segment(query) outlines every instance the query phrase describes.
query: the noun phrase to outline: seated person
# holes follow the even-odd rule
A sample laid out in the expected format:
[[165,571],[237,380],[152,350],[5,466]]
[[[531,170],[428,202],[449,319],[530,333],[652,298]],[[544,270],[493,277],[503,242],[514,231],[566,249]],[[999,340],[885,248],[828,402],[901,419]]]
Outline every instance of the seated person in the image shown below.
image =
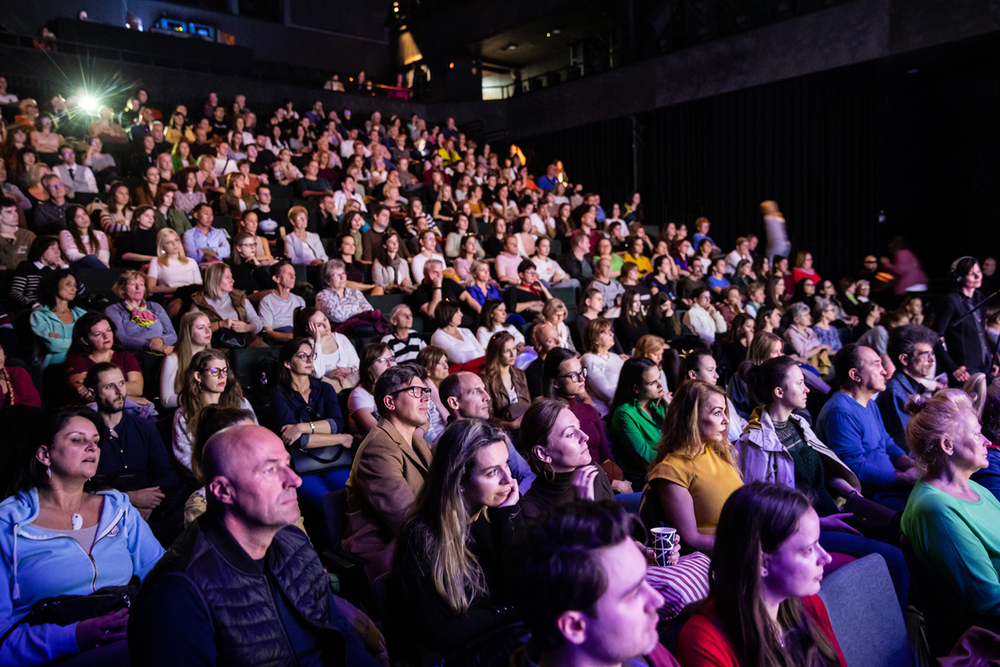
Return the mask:
[[77,280],[67,269],[57,269],[47,273],[38,288],[38,300],[42,305],[30,313],[30,325],[35,337],[36,362],[43,370],[50,365],[63,363],[74,339],[73,333],[76,324],[87,311],[77,307],[69,307],[77,294]]
[[782,356],[748,368],[748,376],[754,395],[765,402],[752,413],[749,426],[736,444],[744,482],[759,481],[775,482],[798,489],[809,496],[820,518],[821,544],[829,551],[860,558],[871,553],[879,553],[886,562],[895,585],[902,610],[906,614],[909,585],[909,572],[900,549],[893,544],[879,542],[859,534],[855,527],[878,538],[893,542],[898,539],[898,531],[870,531],[857,522],[851,522],[851,514],[842,514],[837,498],[845,499],[859,494],[861,485],[858,479],[814,433],[807,420],[795,413],[804,409],[809,391],[801,371],[790,357]]
[[813,321],[809,306],[804,303],[799,302],[790,304],[788,310],[791,322],[784,335],[785,340],[791,345],[796,355],[807,362],[819,371],[821,375],[827,375],[832,367],[831,361],[834,352],[831,346],[821,343],[816,333],[811,327]]
[[285,248],[284,253],[293,264],[316,265],[324,264],[328,259],[323,243],[318,234],[306,230],[309,219],[308,211],[303,206],[294,206],[288,213],[291,228],[285,236]]
[[330,321],[322,312],[312,307],[306,307],[296,311],[294,318],[294,337],[306,337],[312,340],[316,357],[313,363],[313,376],[332,385],[337,392],[356,386],[360,380],[359,372],[360,362],[355,347],[344,334],[331,332]]
[[[42,281],[45,275],[59,268],[68,269],[68,265],[63,263],[58,240],[52,237],[38,236],[32,241],[27,254],[27,259],[19,264],[14,273],[10,288],[10,303],[18,309],[36,309],[41,305],[38,293]],[[83,287],[81,282],[79,286],[82,294]]]
[[101,269],[108,268],[110,264],[110,250],[107,236],[101,230],[92,230],[90,216],[84,207],[77,204],[72,204],[67,207],[66,214],[66,227],[58,232],[59,244],[64,256],[68,259],[74,268],[93,269]]
[[[498,285],[491,277],[489,264],[483,260],[474,260],[470,268],[470,278],[467,288],[459,293],[458,300],[474,312],[479,313],[487,299],[493,299],[499,300],[503,298]],[[524,323],[521,317],[521,322],[515,323]]]
[[203,289],[192,295],[192,310],[196,312],[204,312],[210,319],[213,334],[218,334],[219,329],[227,329],[238,334],[247,334],[251,339],[251,346],[262,329],[262,323],[252,305],[243,291],[235,289],[235,283],[231,269],[227,264],[217,263],[209,267],[205,275],[205,283]]
[[663,667],[680,667],[678,663],[660,643],[657,629],[658,609],[664,605],[664,597],[646,581],[646,556],[631,536],[636,527],[635,519],[617,503],[577,501],[546,512],[520,532],[508,551],[509,577],[519,584],[511,588],[515,608],[533,636],[529,644],[511,655],[510,667],[531,667],[535,665],[591,665],[637,667],[653,664]]
[[594,500],[610,500],[615,496],[606,473],[591,457],[586,433],[581,429],[580,421],[565,402],[555,399],[543,399],[536,402],[525,412],[521,425],[522,447],[527,451],[529,463],[536,477],[521,503],[525,519],[534,519],[550,507],[575,499]]
[[[444,264],[444,257],[438,251],[438,242],[436,234],[430,230],[424,230],[418,235],[419,251],[411,258],[411,266],[413,278],[418,283],[423,281],[425,264],[429,261],[433,260],[437,260]],[[373,254],[377,254],[381,249],[381,245]]]
[[256,244],[256,250],[255,255],[259,263],[266,266],[272,265],[278,261],[272,255],[270,244],[261,231],[259,222],[262,213],[256,209],[244,211],[236,227],[236,235],[246,231],[254,237]]
[[[339,259],[344,262],[347,279],[347,287],[363,292],[367,292],[373,295],[383,294],[382,288],[373,284],[366,272],[366,267],[357,257],[356,252],[358,247],[357,242],[353,234],[345,232],[334,238],[334,254],[333,259]],[[353,221],[360,219],[356,217],[351,220]]]
[[411,308],[405,304],[401,304],[394,307],[389,316],[389,322],[394,326],[394,332],[383,337],[381,343],[388,345],[394,358],[401,363],[415,360],[417,355],[427,344],[420,338],[412,327],[414,320]]
[[904,408],[913,395],[920,395],[929,398],[931,393],[927,386],[923,383],[935,369],[935,361],[934,347],[939,341],[938,337],[929,329],[920,325],[906,325],[893,329],[889,337],[887,354],[898,370],[886,382],[886,390],[879,393],[876,399],[886,430],[900,449],[907,451],[905,432],[910,417]]
[[[373,667],[379,664],[356,636],[329,589],[329,579],[306,535],[297,527],[290,526],[301,516],[293,494],[300,481],[290,467],[288,455],[279,438],[267,429],[252,425],[235,425],[217,432],[205,444],[201,462],[202,476],[206,482],[207,512],[194,521],[144,584],[129,621],[129,643],[134,661],[155,667],[233,662],[244,665],[261,664],[260,641],[268,641],[268,655],[282,664],[338,664]],[[251,599],[263,602],[251,605],[253,620],[236,612]],[[266,506],[260,499],[272,498]]]
[[904,509],[909,491],[920,475],[917,465],[892,439],[887,432],[874,399],[875,394],[886,390],[885,375],[879,355],[873,349],[850,343],[834,357],[834,368],[842,388],[832,396],[823,407],[817,420],[817,434],[850,468],[861,481],[865,496],[896,511]]
[[464,364],[485,356],[485,350],[476,337],[469,329],[460,326],[462,322],[462,313],[460,307],[453,301],[440,301],[436,307],[435,316],[439,327],[432,335],[430,343],[446,351],[450,364]]
[[909,449],[926,470],[914,487],[902,516],[902,530],[914,553],[930,575],[929,583],[943,606],[939,613],[949,620],[948,627],[938,629],[949,635],[948,644],[973,624],[997,632],[1000,627],[1000,545],[996,534],[1000,519],[1000,503],[991,492],[969,478],[989,465],[987,443],[968,396],[959,390],[947,389],[929,399],[909,421],[906,432]]
[[495,299],[488,299],[484,304],[477,318],[477,338],[482,346],[486,348],[492,336],[502,330],[508,333],[515,339],[518,354],[524,351],[525,345],[524,335],[512,324],[505,324],[508,318],[506,306],[503,301]]
[[272,278],[275,289],[263,297],[258,304],[259,312],[264,334],[270,342],[280,342],[291,340],[293,336],[294,316],[297,310],[305,308],[306,304],[303,298],[290,291],[295,287],[296,277],[294,266],[286,261],[281,261],[271,267]]
[[336,259],[332,259],[323,264],[321,273],[324,289],[316,295],[316,307],[326,315],[332,324],[340,324],[361,313],[372,311],[372,307],[359,290],[347,287],[347,278],[346,267],[343,261]]
[[173,416],[172,449],[176,461],[190,472],[192,468],[192,449],[195,441],[202,409],[207,405],[213,404],[226,408],[237,408],[252,411],[252,407],[244,396],[238,380],[234,374],[230,376],[230,367],[224,353],[213,349],[206,349],[194,355],[187,369],[178,402],[180,406]]
[[167,449],[153,423],[124,410],[126,399],[125,378],[120,368],[109,362],[102,362],[92,366],[83,383],[94,397],[98,414],[103,422],[101,430],[101,455],[98,467],[97,479],[103,484],[126,494],[132,504],[149,524],[154,534],[161,542],[170,543],[181,533],[183,501],[186,494],[174,469]]
[[519,429],[523,412],[531,401],[524,372],[515,366],[517,356],[516,341],[512,335],[505,331],[501,331],[491,337],[486,347],[485,362],[479,374],[485,385],[490,396],[492,408],[491,422],[511,431]]
[[711,261],[711,270],[707,282],[710,290],[716,295],[721,296],[722,292],[725,288],[730,287],[731,283],[726,274],[725,269],[725,263],[726,261],[724,257],[718,257]]
[[517,284],[519,282],[518,273],[518,266],[526,259],[518,253],[517,235],[507,235],[504,240],[504,249],[496,257],[495,265],[497,278],[502,286]]
[[721,334],[727,332],[727,326],[723,317],[712,304],[711,293],[707,288],[696,294],[690,307],[683,317],[683,324],[693,333],[708,343],[714,343],[717,334]]
[[[399,622],[400,641],[412,648],[424,647],[449,660],[466,660],[481,655],[505,656],[516,645],[524,629],[517,627],[515,610],[505,604],[506,594],[504,566],[506,548],[522,522],[518,504],[520,496],[517,482],[507,464],[508,451],[504,432],[482,420],[462,419],[451,423],[441,436],[422,490],[416,498],[411,517],[402,527],[393,567],[401,581],[401,608],[392,613]],[[452,556],[456,540],[463,557],[454,563],[454,571],[435,566]]]
[[610,406],[613,402],[624,362],[622,356],[613,352],[615,342],[611,322],[601,316],[587,323],[583,336],[583,346],[584,354],[581,361],[587,372],[587,390],[597,411],[604,417],[610,414]]
[[101,312],[88,311],[77,320],[73,330],[73,340],[67,354],[65,372],[71,395],[78,400],[89,402],[94,400],[93,394],[84,384],[87,372],[93,365],[103,362],[110,362],[122,370],[126,380],[126,396],[137,404],[150,404],[143,396],[144,381],[140,366],[134,355],[122,350],[115,334],[115,329],[111,320]]
[[[17,200],[4,194],[0,198],[0,265],[4,270],[11,271],[16,270],[20,263],[27,259],[29,250],[36,236],[33,232],[20,226],[21,209]],[[3,167],[0,163],[0,185],[4,185],[3,180]]]
[[[601,293],[604,304],[609,308],[613,309],[617,307],[619,298],[621,297],[625,290],[623,285],[611,277],[610,262],[606,259],[601,259],[596,262],[594,272],[594,279],[588,284],[588,288],[596,290]],[[609,317],[614,317],[614,315],[609,315]]]
[[508,311],[513,314],[519,314],[525,321],[542,312],[545,302],[553,298],[551,294],[541,281],[534,265],[530,260],[523,260],[517,267],[518,282],[505,291],[504,298]]
[[415,363],[387,368],[375,383],[374,396],[380,418],[356,451],[355,459],[347,486],[347,523],[342,547],[368,560],[365,570],[369,582],[389,570],[396,539],[424,484],[432,461],[432,452],[415,430],[427,424],[427,405],[431,390],[425,386],[427,372]]
[[164,228],[157,233],[157,261],[149,263],[147,271],[147,293],[155,295],[165,295],[167,304],[174,314],[179,313],[181,299],[170,299],[171,295],[185,292],[192,293],[202,284],[201,272],[197,262],[187,257],[180,237],[174,229]]
[[297,197],[303,199],[320,196],[326,194],[333,195],[333,190],[332,186],[328,180],[319,176],[319,172],[320,168],[318,159],[313,159],[306,165],[304,175],[295,182],[294,186],[295,192]]
[[[818,516],[803,493],[779,485],[755,482],[734,492],[723,506],[718,526],[717,547],[712,564],[714,577],[710,586],[710,597],[685,624],[679,636],[678,656],[684,666],[703,667],[738,664],[746,661],[738,647],[750,642],[763,654],[772,655],[783,664],[818,664],[846,667],[847,663],[837,641],[825,607],[818,595],[824,568],[832,559],[818,542],[820,531]],[[749,609],[767,611],[763,620]],[[753,601],[742,599],[747,592],[757,597]]]
[[0,346],[0,410],[17,405],[25,405],[41,408],[41,398],[27,370],[19,366],[7,366],[5,352]]
[[[344,422],[339,406],[337,394],[331,385],[312,376],[315,351],[309,338],[294,338],[282,344],[278,358],[278,381],[270,393],[275,426],[286,447],[304,450],[323,449],[319,453],[326,461],[336,455],[329,449],[334,447],[339,454],[335,459],[340,465],[310,474],[300,474],[302,481],[298,494],[307,526],[320,526],[323,521],[322,496],[331,491],[345,488],[350,471],[352,436],[344,433]],[[320,530],[310,530],[315,534],[321,534]],[[321,545],[327,549],[335,545]]]
[[621,464],[626,479],[635,487],[642,487],[650,464],[655,457],[667,409],[659,369],[655,363],[645,358],[630,358],[623,363],[618,384],[610,409],[611,417],[609,428],[616,460]]
[[[119,235],[116,240],[116,250],[118,258],[117,265],[129,267],[137,269],[148,263],[157,259],[157,235],[160,229],[156,221],[156,210],[151,206],[140,206],[134,213],[129,230]],[[100,232],[94,231],[95,235]]]
[[650,260],[644,253],[647,239],[637,236],[629,238],[626,244],[628,249],[622,257],[624,263],[630,262],[635,264],[639,270],[639,277],[644,278],[653,270]]
[[614,329],[616,337],[625,351],[631,353],[639,339],[650,333],[643,311],[641,296],[635,288],[629,287],[622,296],[620,313],[614,322]]
[[214,214],[210,205],[206,203],[195,204],[192,214],[196,226],[185,232],[183,237],[185,254],[200,264],[209,264],[213,262],[220,262],[228,258],[231,252],[231,247],[224,231],[213,227]]
[[[410,266],[400,254],[401,241],[399,235],[393,229],[384,234],[381,251],[377,253],[372,269],[373,280],[376,286],[380,287],[386,293],[403,293],[410,294],[415,288],[410,275]],[[426,263],[424,263],[424,272],[426,275]]]
[[114,326],[116,335],[126,351],[136,353],[147,350],[166,356],[170,355],[177,340],[177,336],[167,312],[156,302],[147,300],[147,284],[146,277],[138,271],[127,271],[118,278],[113,288],[113,293],[122,300],[105,308],[105,314]]
[[234,171],[227,174],[224,179],[226,190],[218,200],[219,215],[229,217],[233,226],[242,218],[245,213],[253,209],[258,204],[255,196],[245,191],[248,184],[247,176],[239,172]]
[[182,317],[178,326],[178,338],[173,352],[165,357],[161,368],[159,401],[163,407],[174,408],[178,406],[178,397],[184,383],[187,368],[194,355],[203,350],[211,347],[212,332],[209,318],[205,313],[189,312]]
[[359,383],[351,392],[348,398],[348,410],[347,419],[351,432],[362,439],[378,424],[379,416],[374,397],[374,388],[378,379],[385,370],[395,365],[392,353],[385,343],[373,343],[364,347],[359,358]]
[[[696,348],[688,351],[681,367],[681,379],[686,380],[699,380],[714,385],[718,384],[719,376],[717,362],[710,352],[704,349]],[[727,436],[728,442],[734,442],[739,439],[747,423],[737,411],[737,407],[727,393],[726,399],[729,422]],[[808,412],[802,411],[803,416],[807,416]],[[773,356],[781,356],[780,352]],[[781,341],[775,336],[776,340]]]
[[727,435],[728,420],[725,394],[719,387],[700,381],[686,381],[679,386],[668,409],[658,448],[643,495],[640,512],[645,526],[652,527],[664,525],[676,528],[683,545],[688,549],[712,554],[715,543],[716,528],[724,502],[742,483]]
[[[32,446],[24,447],[12,464],[19,473],[13,495],[0,506],[0,523],[9,527],[0,545],[4,574],[9,583],[0,598],[0,631],[7,635],[0,649],[0,663],[12,666],[40,665],[86,653],[100,664],[125,667],[129,661],[125,636],[129,613],[127,608],[68,625],[19,623],[40,600],[62,595],[87,596],[96,588],[128,585],[134,576],[144,580],[164,551],[126,495],[116,490],[93,492],[84,488],[98,472],[101,457],[100,440],[101,421],[91,409],[66,407],[38,421],[39,430]],[[129,538],[94,540],[115,529]],[[13,527],[16,523],[21,539],[13,540]],[[80,511],[70,512],[61,509],[67,503]]]

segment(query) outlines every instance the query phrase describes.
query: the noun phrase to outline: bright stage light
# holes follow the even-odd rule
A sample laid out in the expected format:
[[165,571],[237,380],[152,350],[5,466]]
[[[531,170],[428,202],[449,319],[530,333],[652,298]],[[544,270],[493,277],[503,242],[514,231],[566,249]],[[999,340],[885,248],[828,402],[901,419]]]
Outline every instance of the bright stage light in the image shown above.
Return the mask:
[[89,94],[83,92],[79,97],[79,105],[82,110],[89,114],[93,115],[97,113],[100,105],[98,100]]

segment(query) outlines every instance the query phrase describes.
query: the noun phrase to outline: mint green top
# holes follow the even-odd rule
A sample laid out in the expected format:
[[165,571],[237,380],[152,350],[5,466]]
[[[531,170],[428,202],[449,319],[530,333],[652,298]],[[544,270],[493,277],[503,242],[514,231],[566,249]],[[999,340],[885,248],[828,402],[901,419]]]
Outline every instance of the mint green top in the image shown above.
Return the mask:
[[902,517],[901,527],[918,559],[937,581],[951,612],[960,618],[971,615],[1000,617],[1000,503],[992,493],[977,483],[970,481],[969,486],[980,496],[978,502],[957,499],[920,479],[913,488]]
[[610,423],[610,433],[612,442],[617,451],[634,451],[648,463],[652,461],[655,456],[667,408],[660,404],[650,403],[650,409],[652,413],[639,407],[638,401],[634,401],[620,406],[615,410]]

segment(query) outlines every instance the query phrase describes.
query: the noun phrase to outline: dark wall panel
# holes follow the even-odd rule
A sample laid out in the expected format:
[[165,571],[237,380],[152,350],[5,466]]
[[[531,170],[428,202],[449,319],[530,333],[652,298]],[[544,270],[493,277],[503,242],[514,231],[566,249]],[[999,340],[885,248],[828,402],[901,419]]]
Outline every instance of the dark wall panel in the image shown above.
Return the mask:
[[776,199],[785,215],[794,248],[816,251],[820,274],[839,275],[858,264],[860,254],[876,251],[882,166],[880,97],[877,66],[863,64],[661,109],[654,113],[646,144],[642,187],[652,220],[690,223],[702,215],[712,220],[715,241],[728,245],[738,236],[762,230],[758,204],[765,199]]

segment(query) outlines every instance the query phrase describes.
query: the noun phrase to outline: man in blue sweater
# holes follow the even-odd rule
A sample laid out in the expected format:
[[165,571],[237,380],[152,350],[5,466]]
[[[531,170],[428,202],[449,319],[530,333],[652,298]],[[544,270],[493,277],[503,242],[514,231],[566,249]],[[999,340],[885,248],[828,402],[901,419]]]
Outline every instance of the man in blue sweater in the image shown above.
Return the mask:
[[859,478],[869,498],[894,510],[903,510],[910,490],[921,473],[916,464],[893,440],[887,432],[878,408],[873,400],[876,394],[886,390],[885,374],[879,354],[870,348],[851,343],[840,350],[834,360],[834,367],[842,388],[824,406],[819,416],[817,434]]

